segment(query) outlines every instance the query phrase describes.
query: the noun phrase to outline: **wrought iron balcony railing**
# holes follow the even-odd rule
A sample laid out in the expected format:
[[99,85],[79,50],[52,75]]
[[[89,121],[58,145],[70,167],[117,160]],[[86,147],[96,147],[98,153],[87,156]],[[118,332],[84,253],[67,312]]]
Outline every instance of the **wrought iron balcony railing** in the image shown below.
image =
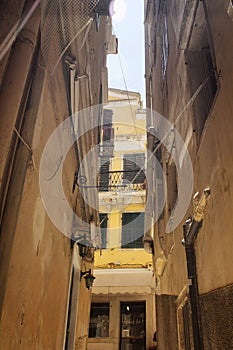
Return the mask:
[[120,171],[116,171],[100,172],[97,177],[96,184],[92,183],[89,183],[87,176],[78,176],[78,173],[75,173],[74,182],[72,191],[74,191],[75,185],[82,189],[89,188],[96,188],[99,192],[122,191],[141,191],[146,189],[146,185],[145,181],[146,179],[145,172],[139,168],[134,170]]
[[97,189],[101,192],[114,191],[118,190],[127,191],[125,190],[137,191],[144,190],[145,188],[145,174],[143,170],[137,169],[136,170],[118,171],[112,171],[99,173],[97,181]]

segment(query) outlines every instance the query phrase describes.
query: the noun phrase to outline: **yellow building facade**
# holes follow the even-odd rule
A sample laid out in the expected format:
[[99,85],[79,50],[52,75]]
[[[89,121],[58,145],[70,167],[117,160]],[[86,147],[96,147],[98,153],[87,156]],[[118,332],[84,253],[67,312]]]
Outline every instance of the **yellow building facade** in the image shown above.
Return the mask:
[[[95,266],[94,274],[96,278],[92,291],[92,303],[89,332],[88,349],[145,349],[153,345],[153,334],[155,330],[155,308],[154,285],[152,262],[152,256],[145,251],[143,243],[144,229],[144,215],[146,200],[146,171],[145,167],[146,161],[146,114],[142,107],[140,93],[122,91],[115,89],[109,89],[109,100],[103,110],[103,123],[106,127],[103,131],[103,143],[100,161],[99,200],[100,221],[102,244],[101,250],[95,254]],[[111,142],[106,135],[111,135]]]

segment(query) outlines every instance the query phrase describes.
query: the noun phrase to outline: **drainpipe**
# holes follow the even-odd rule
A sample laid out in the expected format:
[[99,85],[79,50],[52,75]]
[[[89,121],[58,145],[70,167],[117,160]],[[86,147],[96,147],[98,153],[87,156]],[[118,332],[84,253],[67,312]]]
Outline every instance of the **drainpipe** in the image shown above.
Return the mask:
[[[21,134],[26,103],[32,82],[32,70],[34,66],[36,55],[39,31],[40,19],[40,11],[37,9],[20,32],[10,52],[7,67],[4,73],[0,94],[0,165],[0,200],[1,204],[0,213],[0,223],[2,218],[12,171],[18,142],[18,138],[14,130],[14,126]],[[27,1],[25,6],[28,7],[31,1]]]
[[210,194],[210,189],[205,189],[200,199],[200,201],[198,197],[198,193],[194,196],[193,200],[194,204],[194,213],[193,218],[188,219],[183,226],[183,230],[184,238],[182,242],[185,247],[187,267],[188,278],[190,282],[189,289],[191,309],[192,319],[192,324],[194,344],[194,350],[204,350],[201,329],[201,323],[199,305],[199,300],[198,283],[196,267],[196,260],[195,249],[194,244],[198,233],[202,225],[203,219],[203,215],[207,202],[207,200]]

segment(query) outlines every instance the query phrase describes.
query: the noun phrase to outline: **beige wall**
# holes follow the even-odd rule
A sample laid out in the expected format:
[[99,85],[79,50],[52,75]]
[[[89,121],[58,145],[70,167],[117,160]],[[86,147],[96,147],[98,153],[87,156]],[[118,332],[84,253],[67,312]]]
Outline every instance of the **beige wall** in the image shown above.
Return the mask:
[[[1,252],[1,285],[4,292],[1,301],[0,343],[2,348],[11,349],[19,347],[39,349],[44,348],[61,348],[64,340],[64,335],[69,276],[71,260],[70,240],[63,236],[50,221],[44,209],[39,190],[38,175],[39,161],[45,144],[52,131],[56,128],[58,120],[62,121],[64,115],[68,114],[65,96],[61,87],[61,70],[53,83],[54,93],[58,95],[59,102],[57,111],[54,111],[53,98],[47,84],[46,73],[43,68],[37,68],[33,88],[36,93],[31,98],[33,103],[27,112],[25,124],[31,117],[33,113],[37,113],[37,118],[32,145],[34,161],[37,169],[33,168],[33,164],[28,163],[24,180],[22,170],[26,159],[22,157],[25,150],[30,153],[22,142],[17,151],[18,158],[15,162],[13,171],[14,180],[10,185],[2,224],[0,248]],[[72,175],[75,168],[75,157],[73,152],[70,156],[72,166],[66,169],[65,191],[70,192]],[[27,130],[24,129],[22,134],[27,141]],[[24,184],[21,191],[18,187],[20,183]],[[38,104],[38,111],[33,110]],[[42,83],[42,91],[38,91]],[[11,227],[13,222],[16,227]],[[14,206],[18,204],[18,208]]]
[[[233,146],[232,132],[233,122],[232,116],[233,108],[232,94],[233,78],[232,62],[233,56],[233,46],[230,38],[233,33],[233,22],[226,11],[229,1],[218,2],[209,0],[202,2],[174,1],[167,2],[167,14],[169,49],[167,71],[163,79],[161,72],[161,47],[162,27],[157,28],[152,8],[147,15],[146,31],[147,47],[146,69],[147,77],[147,107],[151,107],[173,122],[183,112],[175,126],[185,141],[192,160],[194,179],[193,193],[202,192],[206,187],[210,187],[211,193],[204,215],[203,224],[195,242],[198,286],[201,303],[201,316],[205,349],[232,348],[232,328],[228,321],[232,314],[231,301],[231,292],[233,281],[232,256],[233,234],[233,224],[232,209],[233,195],[231,183],[233,179],[231,150]],[[191,74],[197,75],[196,67],[186,54],[186,50],[194,13],[194,5],[203,3],[207,21],[207,25],[210,35],[211,52],[214,60],[218,89],[206,120],[202,134],[198,134],[197,121],[200,116],[195,110],[193,104],[189,102],[194,93],[191,89]],[[162,294],[157,299],[170,298],[171,303],[166,312],[175,312],[176,306],[173,302],[188,285],[185,252],[184,247],[180,244],[183,237],[183,224],[188,217],[193,215],[193,207],[191,203],[180,225],[170,234],[165,233],[166,224],[170,214],[166,203],[164,215],[155,226],[155,235],[156,259],[160,258],[164,269],[157,280],[157,294]],[[172,331],[169,323],[160,312],[160,336],[165,329]],[[221,297],[230,308],[225,309],[219,308]],[[229,332],[225,332],[221,326],[227,322]],[[169,174],[169,168],[163,165],[164,173]],[[200,26],[200,22],[195,19],[195,27]],[[184,13],[184,4],[189,5]],[[174,330],[172,337],[177,336]],[[167,187],[169,192],[169,181]],[[179,345],[175,344],[174,349]]]
[[[77,261],[77,275],[82,271],[92,268],[94,260],[82,261],[75,248],[71,248],[70,239],[62,234],[50,220],[44,208],[39,189],[39,168],[41,156],[45,145],[53,131],[69,116],[69,112],[63,68],[61,61],[52,77],[48,72],[41,57],[40,47],[37,52],[35,48],[38,43],[38,34],[41,14],[37,10],[21,33],[23,38],[18,38],[8,57],[8,65],[1,70],[3,77],[0,95],[0,142],[1,216],[0,257],[0,349],[63,349],[65,342],[71,282],[71,275],[74,253]],[[99,49],[99,55],[93,56],[90,63],[88,47],[78,53],[80,66],[85,67],[88,61],[93,83],[90,95],[82,99],[81,108],[99,101],[99,90],[102,69],[105,65],[104,34],[104,21],[102,21],[100,32],[96,32],[95,24],[91,27],[89,40],[90,48]],[[85,286],[84,279],[78,280],[75,286],[77,313],[72,315],[75,336],[73,342],[78,349],[86,349],[91,293]],[[63,189],[70,207],[74,210],[84,206],[77,190],[72,194],[74,174],[77,167],[77,160],[75,149],[71,148],[64,163],[63,172]],[[66,222],[66,213],[61,213],[64,217],[64,223],[71,232],[72,222]],[[56,147],[63,148],[62,137]],[[15,17],[21,9],[17,7]],[[31,59],[36,51],[35,60]],[[95,135],[90,139],[95,141]],[[81,144],[84,148],[90,146]],[[59,192],[54,197],[59,198]],[[86,217],[89,219],[89,211]],[[96,75],[92,74],[95,69]],[[31,62],[33,70],[30,69]]]
[[[196,181],[195,188],[203,188],[207,183],[212,191],[212,195],[206,211],[203,227],[197,241],[197,261],[200,293],[204,293],[233,283],[233,269],[230,268],[232,259],[232,253],[231,248],[233,244],[233,218],[231,212],[233,197],[231,185],[233,179],[232,168],[232,156],[230,151],[233,146],[233,141],[231,132],[233,125],[232,115],[233,107],[233,102],[231,97],[231,93],[233,82],[233,71],[231,63],[233,56],[233,46],[229,39],[233,32],[233,22],[227,15],[223,4],[207,1],[207,8],[210,18],[210,25],[216,58],[217,71],[222,73],[219,79],[219,88],[216,99],[204,132],[203,138],[198,151],[195,166]],[[224,29],[219,33],[219,25]],[[208,251],[208,259],[205,258]]]
[[[217,72],[221,71],[218,80],[218,90],[199,143],[195,132],[194,117],[192,105],[188,106],[176,126],[181,135],[186,142],[191,156],[194,169],[194,187],[193,194],[198,191],[202,192],[208,185],[211,190],[211,195],[205,215],[203,225],[195,245],[197,257],[199,288],[200,293],[205,293],[214,289],[233,283],[233,271],[230,267],[231,263],[232,229],[233,225],[231,212],[232,196],[231,186],[232,172],[232,159],[230,152],[232,145],[231,129],[232,123],[231,117],[233,108],[231,93],[231,88],[233,81],[233,71],[231,65],[233,48],[229,41],[230,35],[233,31],[233,23],[227,14],[224,4],[206,1],[206,7],[217,68]],[[168,16],[169,57],[166,77],[163,83],[161,79],[161,64],[159,58],[152,67],[152,88],[153,96],[152,101],[153,109],[159,112],[174,122],[180,112],[187,104],[191,96],[189,76],[190,68],[186,61],[184,50],[177,50],[181,28],[181,20],[184,9],[181,2],[172,1],[167,8]],[[186,265],[184,249],[181,244],[183,233],[182,224],[194,212],[191,204],[180,225],[175,231],[174,240],[172,234],[165,234],[164,250],[168,253],[170,248],[175,244],[167,262],[160,286],[162,292],[170,294],[178,294],[186,282]],[[161,46],[160,37],[157,37],[157,51]],[[165,220],[170,216],[165,209]],[[191,138],[186,137],[191,129]],[[221,25],[222,30],[218,31]]]

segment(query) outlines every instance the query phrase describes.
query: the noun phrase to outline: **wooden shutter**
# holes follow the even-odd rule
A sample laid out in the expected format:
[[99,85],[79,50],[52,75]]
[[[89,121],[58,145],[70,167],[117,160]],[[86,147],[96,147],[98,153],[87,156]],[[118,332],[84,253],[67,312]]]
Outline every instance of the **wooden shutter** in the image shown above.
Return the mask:
[[104,157],[100,159],[101,163],[100,172],[99,189],[99,191],[108,191],[109,183],[109,172],[110,162],[109,158],[104,158]]
[[122,218],[122,232],[121,247],[124,248],[143,248],[143,245],[142,238],[144,234],[144,213],[139,212],[137,213],[123,213]]
[[124,155],[123,166],[124,173],[123,175],[123,179],[135,184],[139,183],[143,183],[145,179],[145,154],[143,153],[139,153],[137,154],[126,154]]

